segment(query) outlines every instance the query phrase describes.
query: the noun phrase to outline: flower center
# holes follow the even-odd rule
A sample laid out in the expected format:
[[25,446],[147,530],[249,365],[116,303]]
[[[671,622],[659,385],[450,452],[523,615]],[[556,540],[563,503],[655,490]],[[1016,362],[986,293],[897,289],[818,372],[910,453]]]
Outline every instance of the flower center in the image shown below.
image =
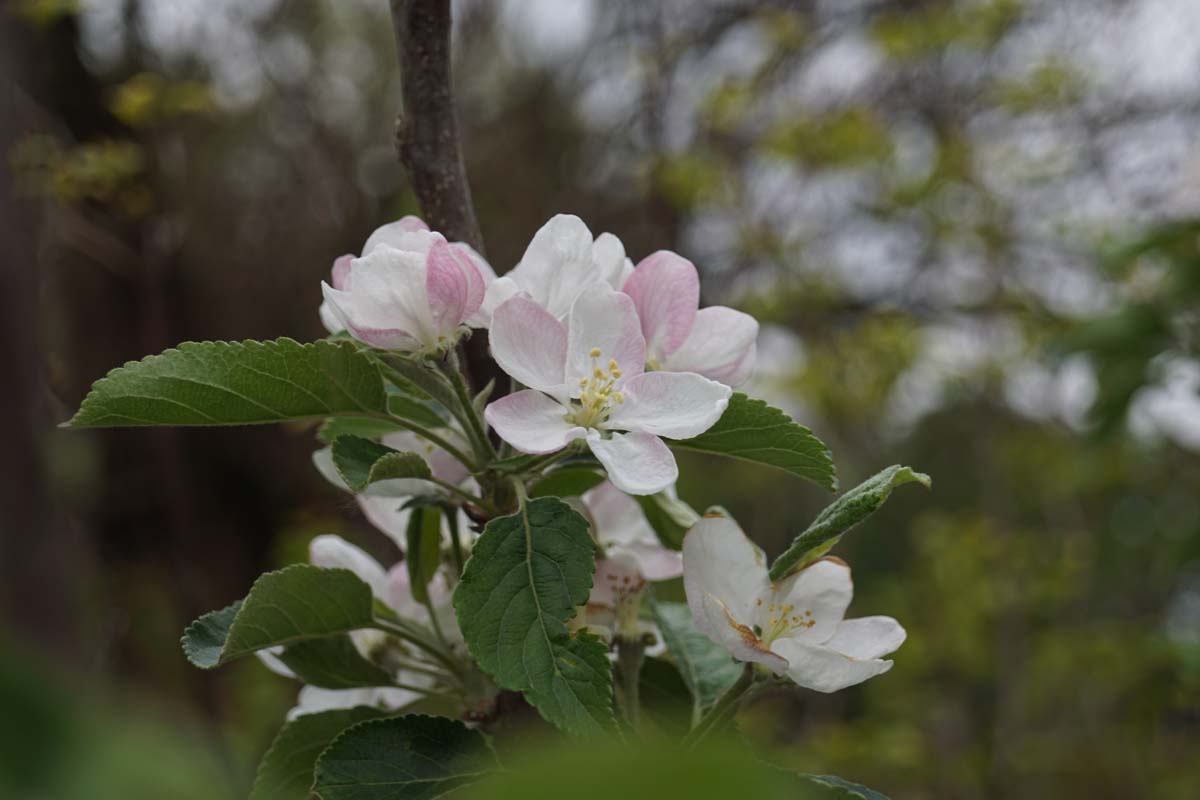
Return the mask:
[[593,347],[589,352],[591,364],[591,372],[589,376],[579,380],[580,396],[570,416],[572,422],[579,426],[592,428],[605,421],[611,412],[614,405],[618,405],[624,402],[625,398],[622,392],[616,390],[615,386],[622,373],[615,359],[610,358],[604,366],[600,347]]
[[[768,646],[775,640],[796,630],[812,628],[816,623],[811,610],[798,611],[793,604],[784,604],[768,603],[765,624],[760,638]],[[757,602],[757,606],[762,606],[764,601],[760,598]]]

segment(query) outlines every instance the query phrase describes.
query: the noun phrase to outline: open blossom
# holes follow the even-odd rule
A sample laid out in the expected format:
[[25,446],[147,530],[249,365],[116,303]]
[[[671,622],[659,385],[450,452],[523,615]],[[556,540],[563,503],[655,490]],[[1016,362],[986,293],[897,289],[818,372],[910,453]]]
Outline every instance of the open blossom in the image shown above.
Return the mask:
[[678,577],[683,571],[681,553],[665,547],[661,544],[637,502],[607,480],[585,493],[581,499],[592,521],[595,538],[608,559],[628,559],[642,580],[660,581]]
[[323,282],[322,318],[327,327],[344,329],[355,338],[374,347],[410,352],[432,352],[455,344],[463,324],[480,324],[478,313],[493,273],[487,263],[465,244],[447,242],[441,234],[429,231],[421,219],[406,217],[377,229],[364,246],[361,258],[342,256],[333,263],[331,286]]
[[[407,499],[421,494],[441,494],[446,491],[432,482],[417,479],[391,479],[373,483],[355,497],[364,515],[371,524],[385,534],[402,550],[406,547],[407,528],[411,511],[403,507]],[[466,467],[442,448],[414,433],[406,431],[398,431],[381,436],[381,443],[398,451],[418,453],[428,464],[433,477],[455,486],[469,485],[473,483]],[[337,471],[333,461],[331,447],[325,447],[313,453],[313,462],[318,471],[331,483],[346,492],[351,491]],[[445,438],[456,444],[461,442],[461,435],[449,428],[441,432]],[[467,525],[463,521],[459,526],[460,531],[467,531]],[[449,534],[444,525],[443,532]]]
[[575,215],[559,214],[550,219],[534,236],[519,263],[510,271],[490,284],[483,307],[483,315],[490,317],[501,303],[519,293],[525,293],[554,317],[561,320],[567,315],[576,296],[584,289],[595,284],[603,284],[618,290],[633,267],[626,257],[624,247],[617,237],[607,232],[594,238],[584,222]]
[[[387,570],[366,552],[337,536],[323,535],[315,538],[310,544],[310,562],[316,566],[348,569],[370,586],[374,595],[399,615],[424,624],[428,624],[428,610],[412,597],[406,565],[402,563]],[[304,686],[299,693],[297,703],[289,713],[288,718],[328,710],[366,705],[390,709],[398,709],[421,698],[420,694],[411,690],[392,687],[367,687],[348,689],[331,689],[314,686]],[[439,573],[429,585],[431,604],[452,643],[462,642],[450,603],[450,591],[443,576]],[[350,633],[356,647],[364,657],[370,658],[373,650],[385,641],[387,635],[375,630],[361,630]],[[273,651],[259,651],[258,656],[270,669],[287,677],[296,677],[278,657],[277,649]],[[432,686],[432,678],[426,674],[400,669],[395,676],[398,681],[415,686]]]
[[737,386],[749,378],[754,369],[758,322],[747,314],[721,305],[699,309],[699,280],[697,270],[691,262],[670,251],[659,251],[643,259],[621,287],[633,300],[638,312],[647,349],[648,368],[679,372],[694,372],[731,386]]
[[836,558],[824,558],[776,584],[770,583],[764,555],[731,519],[706,515],[686,534],[683,546],[684,580],[688,602],[697,628],[741,661],[760,663],[800,685],[822,692],[833,692],[862,682],[889,670],[893,662],[881,658],[901,646],[907,634],[897,621],[883,615],[844,620],[853,592],[849,567]]
[[495,310],[490,333],[491,350],[498,364],[512,377],[529,387],[487,405],[485,416],[497,433],[520,452],[541,454],[555,452],[582,438],[606,470],[614,486],[628,493],[641,495],[659,492],[674,483],[679,473],[673,454],[660,437],[683,439],[698,435],[716,423],[726,408],[732,390],[726,386],[693,373],[645,372],[645,343],[631,298],[602,284],[589,286],[573,301],[566,326],[533,299],[523,294],[508,299]]

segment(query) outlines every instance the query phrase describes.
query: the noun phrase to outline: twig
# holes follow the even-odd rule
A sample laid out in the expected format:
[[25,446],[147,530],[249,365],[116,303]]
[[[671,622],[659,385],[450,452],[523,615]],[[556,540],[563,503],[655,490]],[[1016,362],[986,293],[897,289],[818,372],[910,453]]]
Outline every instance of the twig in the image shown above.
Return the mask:
[[451,20],[449,0],[391,0],[390,4],[401,74],[401,110],[397,123],[396,142],[400,160],[408,171],[427,223],[452,241],[466,242],[483,254],[483,241],[476,219],[464,165],[453,98],[451,67]]

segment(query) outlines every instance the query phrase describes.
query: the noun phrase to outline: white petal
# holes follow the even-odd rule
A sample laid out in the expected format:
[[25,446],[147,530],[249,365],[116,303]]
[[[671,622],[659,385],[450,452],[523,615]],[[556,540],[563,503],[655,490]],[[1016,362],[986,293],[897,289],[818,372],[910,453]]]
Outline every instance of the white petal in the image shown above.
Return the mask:
[[349,487],[338,473],[333,461],[331,446],[327,446],[315,451],[312,455],[313,464],[319,473],[330,483],[341,490],[347,492],[352,492]]
[[[406,431],[399,431],[384,435],[381,439],[382,444],[397,450],[415,452],[423,457],[429,465],[433,476],[441,480],[457,486],[467,479],[470,474],[468,468],[442,448],[417,434]],[[452,429],[445,429],[440,433],[452,444],[461,446],[464,451],[468,447],[461,434]],[[429,484],[425,483],[421,490],[427,489]]]
[[[695,605],[689,592],[689,602],[697,628],[717,644],[723,646],[736,660],[764,664],[777,674],[781,674],[787,669],[787,661],[766,647],[752,629],[737,619],[721,600],[711,594],[701,593]],[[703,616],[697,614],[698,607]]]
[[375,559],[358,547],[335,535],[322,535],[313,539],[309,546],[310,563],[319,567],[348,569],[370,586],[374,595],[382,599],[386,598],[385,570]]
[[505,372],[526,386],[543,391],[559,392],[564,382],[564,367],[567,355],[568,333],[562,324],[527,295],[517,295],[504,302],[494,313],[489,338],[493,357]]
[[535,390],[523,390],[507,396],[489,404],[485,410],[486,420],[496,431],[499,436],[521,452],[530,453],[550,453],[562,449],[568,442],[586,435],[585,429],[571,424],[566,419],[567,409],[557,401]]
[[[374,347],[408,352],[420,348],[421,343],[409,330],[398,327],[372,327],[361,322],[360,307],[349,292],[339,292],[326,284],[322,283],[322,289],[324,300],[322,307],[331,319],[325,323],[327,328],[337,327],[348,332],[355,338]],[[381,312],[372,312],[372,316],[378,316]]]
[[507,275],[495,279],[488,285],[483,303],[476,315],[484,323],[483,327],[490,327],[495,310],[505,301],[521,292],[520,287],[514,279]]
[[334,312],[327,301],[323,301],[320,305],[318,311],[322,324],[330,334],[342,333],[345,329],[344,325]]
[[361,252],[363,256],[367,255],[380,245],[385,244],[397,249],[423,253],[428,251],[436,237],[441,239],[440,235],[432,234],[425,223],[415,216],[406,216],[377,228],[368,238]]
[[750,627],[754,624],[754,611],[757,601],[769,585],[765,555],[744,533],[735,521],[721,516],[704,516],[685,535],[683,543],[684,586],[696,623],[711,637],[714,631],[728,627],[724,614],[710,621],[701,602],[704,597],[710,595],[718,599],[737,621]]
[[678,477],[678,469],[673,455],[668,447],[657,437],[650,434],[636,432],[625,434],[615,433],[605,440],[598,432],[592,431],[587,434],[588,444],[592,452],[606,469],[609,479],[617,488],[634,495],[647,495],[661,491],[674,483]]
[[772,649],[786,659],[788,664],[786,674],[793,681],[803,687],[826,693],[834,692],[857,684],[888,671],[894,662],[875,659],[859,660],[838,652],[827,646],[803,642],[796,639],[781,639],[773,642]]
[[672,252],[663,250],[655,252],[641,261],[622,288],[633,299],[639,315],[649,357],[660,362],[680,347],[688,336],[696,319],[699,300],[699,278],[695,267],[691,262]]
[[[615,360],[625,379],[643,372],[645,360],[645,345],[635,307],[629,296],[598,283],[582,291],[574,301],[568,319],[568,340],[565,381],[572,396],[579,397],[579,380],[591,377],[595,368],[607,370],[610,360]],[[597,350],[601,353],[598,357],[590,355]]]
[[884,616],[871,616],[842,621],[831,639],[825,643],[826,647],[859,660],[878,659],[898,649],[906,639],[906,632],[896,619]]
[[642,431],[675,439],[686,439],[703,433],[718,421],[726,409],[732,390],[728,386],[692,373],[649,372],[624,380],[619,387],[624,396],[624,402],[617,405],[603,426],[610,429]]
[[688,337],[679,348],[665,359],[662,368],[673,371],[695,372],[734,387],[746,380],[753,371],[758,330],[758,321],[745,313],[721,306],[703,308],[698,312]]
[[608,232],[599,234],[596,238],[592,248],[593,271],[597,279],[606,283],[614,289],[620,289],[624,282],[626,266],[630,260],[626,258],[625,249],[619,238]]
[[596,605],[612,608],[637,597],[645,585],[645,578],[641,573],[637,563],[632,557],[624,555],[616,555],[599,560],[596,565],[591,592],[587,601],[589,605]]
[[284,677],[298,680],[298,677],[279,657],[284,648],[279,646],[257,651],[255,654],[264,665],[271,671]]
[[534,236],[521,260],[508,275],[554,316],[561,319],[567,314],[575,297],[582,288],[597,280],[592,259],[593,239],[591,232],[578,216],[561,214],[550,219]]
[[[754,621],[765,630],[769,629],[772,616],[777,616],[779,607],[792,607],[787,616],[794,617],[800,624],[786,633],[786,637],[814,643],[824,643],[832,637],[842,621],[853,595],[853,586],[849,567],[839,560],[827,558],[818,561],[775,585],[763,596],[763,602]],[[769,610],[772,604],[777,608],[774,614]]]
[[296,706],[287,713],[287,719],[291,720],[298,716],[332,710],[350,708],[363,705],[373,705],[374,693],[371,688],[345,689],[327,689],[314,686],[305,686],[299,692]]
[[407,546],[407,526],[411,511],[402,507],[405,502],[404,497],[386,496],[374,496],[367,494],[361,494],[357,496],[359,506],[367,520],[377,529],[383,533],[403,552]]
[[[455,247],[460,248],[473,260],[484,283],[484,299],[478,310],[466,321],[471,328],[484,328],[489,327],[492,313],[501,300],[496,300],[489,308],[488,301],[492,286],[497,280],[497,276],[494,270],[486,259],[466,243],[455,243]],[[515,294],[515,290],[511,293]]]

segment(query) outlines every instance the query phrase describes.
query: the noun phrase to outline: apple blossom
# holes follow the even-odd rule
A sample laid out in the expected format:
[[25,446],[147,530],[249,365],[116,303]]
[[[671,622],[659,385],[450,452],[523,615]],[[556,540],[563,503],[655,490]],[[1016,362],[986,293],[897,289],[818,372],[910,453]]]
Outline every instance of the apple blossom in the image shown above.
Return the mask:
[[645,343],[632,299],[604,284],[594,284],[581,292],[571,306],[566,326],[525,293],[509,298],[495,310],[490,335],[493,356],[506,373],[528,387],[487,405],[484,416],[500,436],[520,452],[542,454],[557,452],[575,440],[582,439],[605,468],[614,486],[630,494],[653,494],[673,484],[679,474],[673,454],[660,437],[683,439],[699,435],[721,418],[731,394],[731,388],[693,373],[645,372]]
[[699,277],[693,263],[670,251],[658,251],[643,259],[624,282],[622,290],[632,298],[637,309],[647,349],[647,365],[649,369],[697,373],[731,386],[737,386],[749,378],[754,369],[758,322],[748,314],[723,306],[711,306],[699,310]]
[[605,481],[584,494],[581,499],[593,526],[594,536],[609,559],[630,559],[638,574],[647,581],[660,581],[678,577],[683,571],[681,553],[665,547],[661,544],[637,502],[627,494],[616,488],[611,482]]
[[519,293],[525,293],[557,319],[563,319],[568,313],[575,298],[583,289],[599,283],[618,290],[633,268],[619,239],[608,232],[594,238],[586,225],[577,215],[560,214],[553,217],[536,232],[518,265],[489,285],[482,313],[489,318],[504,301]]
[[457,340],[462,324],[481,324],[480,310],[488,284],[495,276],[488,264],[464,243],[448,243],[441,234],[429,231],[421,219],[406,217],[377,229],[365,243],[360,259],[345,255],[335,260],[331,274],[332,286],[323,282],[322,320],[332,333],[344,329],[355,338],[374,347],[411,352],[434,352],[453,345]]
[[[413,598],[406,565],[400,563],[388,570],[363,550],[335,535],[321,535],[310,542],[310,563],[319,567],[348,569],[371,588],[375,597],[401,616],[426,625],[429,621],[429,610]],[[306,685],[299,693],[296,706],[289,712],[288,718],[326,710],[366,705],[396,709],[420,699],[423,695],[410,689],[393,687],[365,687],[349,689],[332,689]],[[450,589],[440,572],[429,584],[430,602],[452,646],[461,645],[461,637],[450,603]],[[366,629],[351,632],[351,639],[364,658],[371,658],[374,651],[386,643],[387,635],[379,631]],[[293,679],[297,676],[279,659],[280,647],[257,652],[260,660],[274,672]],[[434,685],[430,675],[401,668],[394,675],[399,682],[418,687]]]
[[777,675],[785,675],[800,686],[823,692],[835,692],[890,670],[893,662],[881,658],[901,646],[907,634],[897,621],[884,615],[843,620],[853,592],[849,566],[837,558],[826,557],[775,584],[770,583],[764,555],[731,519],[720,516],[705,516],[685,535],[683,549],[685,593],[697,628],[741,661],[762,663]]

